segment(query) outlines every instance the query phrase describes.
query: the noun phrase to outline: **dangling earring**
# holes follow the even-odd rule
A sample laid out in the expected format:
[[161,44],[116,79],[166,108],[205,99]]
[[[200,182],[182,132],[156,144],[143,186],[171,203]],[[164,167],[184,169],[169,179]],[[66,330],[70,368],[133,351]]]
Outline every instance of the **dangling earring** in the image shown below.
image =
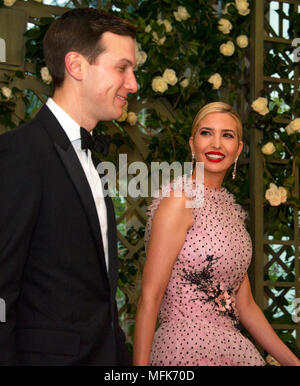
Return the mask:
[[196,158],[195,153],[192,153],[192,168],[191,173],[192,175],[195,167],[196,162]]
[[234,167],[232,174],[232,179],[234,180],[236,178],[236,174],[237,164],[238,156],[235,160]]

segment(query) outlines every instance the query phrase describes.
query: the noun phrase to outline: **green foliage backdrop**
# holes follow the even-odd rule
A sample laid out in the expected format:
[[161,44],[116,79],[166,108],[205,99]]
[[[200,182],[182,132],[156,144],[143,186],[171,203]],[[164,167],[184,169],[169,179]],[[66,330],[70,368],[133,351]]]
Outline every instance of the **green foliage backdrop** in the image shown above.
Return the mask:
[[[249,39],[251,14],[253,2],[244,0],[229,1],[183,0],[122,0],[122,1],[101,1],[102,8],[127,19],[137,27],[138,63],[136,74],[139,85],[138,93],[130,97],[125,118],[119,122],[99,123],[96,130],[107,131],[113,124],[116,130],[112,140],[117,150],[107,158],[117,163],[118,150],[126,146],[133,148],[134,144],[127,133],[133,124],[149,137],[147,162],[156,161],[190,161],[190,152],[188,144],[193,118],[201,106],[212,101],[223,100],[235,106],[244,120],[244,152],[238,168],[238,176],[234,182],[228,177],[224,184],[247,209],[249,202],[249,133],[255,128],[261,129],[264,134],[261,145],[271,142],[276,150],[263,155],[265,170],[264,183],[266,192],[271,182],[286,189],[287,198],[275,206],[267,199],[265,203],[266,235],[279,240],[290,237],[295,225],[291,211],[300,204],[299,195],[295,186],[295,174],[300,162],[299,128],[297,120],[290,131],[276,122],[276,118],[285,118],[287,123],[294,122],[300,111],[300,102],[294,100],[292,87],[286,83],[275,98],[269,89],[262,90],[261,96],[267,98],[268,113],[251,110],[250,90]],[[132,344],[133,327],[144,253],[138,252],[127,258],[128,250],[120,244],[120,271],[119,292],[120,318],[127,333],[128,343]],[[40,105],[38,98],[31,92],[20,90],[15,87],[11,89],[11,96],[7,90],[0,91],[0,123],[10,130],[24,120],[28,120]],[[25,61],[33,66],[31,76],[41,78],[41,71],[45,66],[42,50],[42,39],[53,17],[36,19],[34,25],[25,34],[27,39]],[[270,76],[275,73],[285,78],[290,67],[285,56],[280,54],[285,48],[278,45],[265,57],[265,73]],[[123,230],[125,240],[134,247],[143,237],[143,228],[128,227],[124,223]],[[292,7],[285,17],[290,21],[291,38],[299,36],[300,30],[299,13]],[[27,74],[16,72],[7,75],[1,84],[9,89],[15,77],[23,78]],[[26,107],[25,117],[16,117],[15,109],[16,103],[22,97]],[[117,215],[121,213],[124,203],[120,197],[115,200]],[[283,337],[293,350],[297,350],[293,336]],[[128,112],[134,112],[138,121],[130,122]],[[273,272],[272,280],[287,280]],[[271,321],[275,321],[275,311],[267,315]],[[285,259],[292,257],[294,252],[290,249]],[[51,82],[44,75],[42,81]],[[283,323],[293,323],[290,319]],[[274,163],[274,159],[281,163]]]

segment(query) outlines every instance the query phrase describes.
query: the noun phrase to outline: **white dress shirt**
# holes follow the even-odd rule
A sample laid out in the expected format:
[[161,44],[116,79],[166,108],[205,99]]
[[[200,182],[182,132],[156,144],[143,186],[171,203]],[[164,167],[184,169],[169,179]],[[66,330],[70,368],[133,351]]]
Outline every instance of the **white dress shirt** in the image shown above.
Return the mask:
[[92,161],[90,150],[82,150],[81,146],[80,125],[73,120],[63,109],[56,104],[52,98],[49,98],[46,103],[47,107],[49,108],[61,125],[72,144],[82,166],[90,186],[93,196],[97,211],[101,232],[107,270],[109,269],[108,248],[107,225],[107,211],[103,193],[103,189],[101,181],[97,171]]

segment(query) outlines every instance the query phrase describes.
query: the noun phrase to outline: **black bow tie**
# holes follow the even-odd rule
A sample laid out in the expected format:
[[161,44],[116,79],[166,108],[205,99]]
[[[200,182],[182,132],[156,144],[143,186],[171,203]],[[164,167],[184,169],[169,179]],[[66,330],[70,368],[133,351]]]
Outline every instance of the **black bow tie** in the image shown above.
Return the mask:
[[100,153],[105,156],[107,156],[109,151],[109,146],[111,137],[109,135],[105,135],[103,134],[99,135],[94,133],[93,136],[85,129],[81,127],[80,126],[81,142],[81,149],[84,150],[90,149],[91,151],[94,150],[99,153]]

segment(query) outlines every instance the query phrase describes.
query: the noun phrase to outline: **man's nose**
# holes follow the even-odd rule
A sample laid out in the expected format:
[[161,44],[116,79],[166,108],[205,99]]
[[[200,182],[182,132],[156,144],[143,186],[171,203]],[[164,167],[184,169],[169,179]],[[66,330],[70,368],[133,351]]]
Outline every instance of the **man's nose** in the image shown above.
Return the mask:
[[133,71],[131,71],[128,75],[126,81],[125,87],[129,90],[127,91],[131,93],[136,93],[138,89],[138,86],[135,75]]

